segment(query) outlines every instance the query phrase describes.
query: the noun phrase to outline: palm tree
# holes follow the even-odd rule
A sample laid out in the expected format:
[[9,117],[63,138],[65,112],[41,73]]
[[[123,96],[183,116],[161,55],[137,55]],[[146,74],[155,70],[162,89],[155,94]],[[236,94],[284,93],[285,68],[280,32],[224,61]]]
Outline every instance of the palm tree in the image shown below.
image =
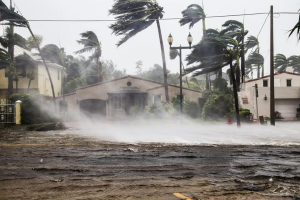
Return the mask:
[[[249,49],[253,49],[255,47],[257,48],[253,51],[256,52],[259,54],[260,49],[259,44],[258,38],[254,36],[249,36],[247,39],[245,46],[245,52],[246,54]],[[249,73],[251,73],[251,77],[253,78],[253,74],[252,70],[254,69],[251,64],[247,64],[246,62],[245,69],[246,72],[244,73],[247,75],[249,75]],[[261,71],[257,70],[257,78],[261,77],[260,76],[259,74],[260,72]],[[257,67],[257,69],[260,69],[261,68],[259,64]]]
[[289,65],[289,61],[288,57],[287,59],[285,55],[281,54],[276,54],[274,58],[274,67],[277,73],[278,72],[285,72],[287,68]]
[[300,56],[298,56],[294,55],[294,56],[289,57],[289,66],[293,67],[294,74],[295,73],[300,73]]
[[[239,107],[237,91],[237,86],[235,78],[234,73],[233,61],[237,59],[240,53],[241,49],[241,44],[236,40],[230,37],[226,36],[222,36],[214,38],[206,38],[202,40],[199,44],[195,45],[191,54],[187,56],[188,65],[197,63],[197,65],[193,67],[186,69],[186,72],[189,73],[194,72],[192,76],[196,76],[218,70],[226,66],[230,65],[230,74],[232,79],[233,85],[233,89],[235,102],[235,106],[237,122],[238,127],[240,126]],[[200,70],[202,71],[195,71]]]
[[251,66],[252,70],[254,65],[255,66],[257,70],[257,78],[260,78],[260,65],[262,69],[262,78],[264,75],[264,57],[260,54],[256,52],[254,52],[250,54],[246,62],[246,66],[252,65]]
[[109,13],[116,16],[117,22],[110,25],[110,27],[115,35],[119,36],[120,34],[125,36],[118,42],[117,46],[119,46],[126,42],[129,39],[150,26],[156,21],[160,43],[163,65],[164,84],[165,90],[165,94],[167,103],[169,103],[169,98],[167,78],[167,71],[165,55],[163,42],[160,24],[159,20],[163,18],[163,7],[159,6],[159,5],[156,1],[152,0],[140,1],[142,0],[116,0],[112,8]]
[[[10,56],[12,61],[14,60],[14,26],[16,26],[25,27],[27,22],[26,19],[21,16],[15,12],[14,13],[14,9],[12,6],[12,1],[10,1],[10,8],[8,8],[1,0],[0,3],[0,12],[1,14],[0,21],[9,21],[8,23],[4,23],[1,25],[10,25],[10,32],[8,36],[7,34],[7,38],[6,42],[2,37],[0,43],[3,44],[8,47],[8,52]],[[13,73],[8,73],[8,96],[10,96],[13,92]],[[12,62],[9,67],[13,68]]]
[[[202,24],[203,38],[206,38],[207,33],[206,31],[206,27],[205,20],[206,16],[204,10],[200,5],[196,4],[190,4],[186,9],[182,11],[183,18],[179,20],[180,25],[183,26],[187,24],[189,24],[189,28],[191,28],[198,22],[202,20]],[[206,75],[206,90],[208,90],[210,89],[209,85],[210,81],[210,77],[209,73],[207,74]]]
[[300,41],[300,13],[299,15],[299,19],[295,26],[288,32],[290,32],[289,37],[292,35],[295,30],[297,30],[296,34],[298,35]]
[[98,39],[97,35],[92,31],[88,31],[80,34],[82,38],[83,39],[81,39],[77,41],[78,43],[83,45],[85,47],[75,52],[76,54],[80,54],[93,51],[92,55],[89,58],[86,63],[86,68],[94,59],[97,66],[97,82],[101,82],[100,81],[99,60],[101,55],[101,44]]
[[34,70],[33,69],[31,73],[27,73],[27,77],[29,80],[28,86],[27,93],[29,93],[29,91],[32,79],[33,80],[35,80]]
[[[241,53],[239,54],[237,54],[236,63],[237,64],[235,69],[236,75],[236,77],[238,92],[240,88],[241,79],[240,75],[242,70],[242,80],[243,82],[243,77],[245,74],[244,49],[244,37],[247,35],[248,31],[244,30],[244,24],[238,21],[234,20],[228,20],[221,26],[225,28],[218,34],[221,36],[225,35],[233,38],[240,44],[241,42],[241,47],[237,46],[236,48],[240,48],[241,51],[237,51]],[[241,70],[240,67],[240,57],[241,59]]]

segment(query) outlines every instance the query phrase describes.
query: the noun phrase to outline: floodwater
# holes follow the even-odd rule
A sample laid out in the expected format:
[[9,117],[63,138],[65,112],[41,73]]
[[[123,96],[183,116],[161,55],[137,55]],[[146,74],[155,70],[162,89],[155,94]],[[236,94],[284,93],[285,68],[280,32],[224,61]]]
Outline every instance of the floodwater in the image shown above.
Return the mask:
[[0,199],[106,199],[133,199],[161,199],[174,200],[179,199],[172,194],[180,193],[194,200],[199,199],[300,199],[300,142],[299,123],[278,124],[277,128],[248,125],[241,129],[232,126],[214,125],[199,125],[186,122],[182,126],[181,121],[172,125],[152,124],[146,126],[143,122],[128,122],[128,123],[113,125],[109,123],[97,124],[71,124],[74,128],[64,131],[34,132],[28,132],[20,130],[10,130],[0,131]]

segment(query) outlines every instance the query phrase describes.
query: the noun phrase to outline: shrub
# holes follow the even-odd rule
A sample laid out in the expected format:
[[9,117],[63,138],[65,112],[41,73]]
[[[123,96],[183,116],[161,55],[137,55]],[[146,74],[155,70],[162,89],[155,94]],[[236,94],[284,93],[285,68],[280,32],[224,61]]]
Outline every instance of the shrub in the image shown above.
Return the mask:
[[200,108],[198,104],[199,103],[197,103],[193,101],[188,101],[188,100],[184,102],[183,110],[185,114],[193,118],[196,118],[200,116]]
[[75,92],[76,88],[87,86],[87,83],[85,79],[83,78],[77,77],[79,78],[75,78],[66,83],[65,88],[65,94],[69,94],[70,93]]
[[[253,121],[253,114],[249,111],[251,110],[247,109],[239,108],[239,113],[241,122],[249,123]],[[230,115],[230,117],[234,120],[236,120],[236,116],[235,109],[232,109]]]
[[46,102],[46,98],[38,94],[34,94],[18,93],[19,94],[14,94],[10,96],[9,100],[15,102],[18,100],[22,101],[21,106],[21,123],[24,124],[35,124],[40,123],[58,121],[53,117],[47,112],[41,109],[40,104],[46,107],[48,106],[44,104],[48,102]]
[[275,119],[285,119],[281,116],[283,115],[278,111],[275,111]]
[[226,118],[230,112],[233,106],[233,100],[231,95],[225,94],[210,94],[204,106],[202,111],[202,115],[203,119],[208,120],[218,120],[224,118]]

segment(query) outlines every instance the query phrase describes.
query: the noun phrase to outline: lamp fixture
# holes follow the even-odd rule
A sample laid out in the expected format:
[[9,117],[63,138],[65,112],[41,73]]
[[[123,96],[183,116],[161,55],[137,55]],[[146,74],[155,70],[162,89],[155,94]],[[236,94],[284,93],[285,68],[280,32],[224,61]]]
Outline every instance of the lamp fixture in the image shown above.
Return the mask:
[[264,99],[266,102],[267,98],[266,93]]
[[171,32],[168,38],[168,42],[170,46],[170,48],[173,42],[173,38],[171,34]]

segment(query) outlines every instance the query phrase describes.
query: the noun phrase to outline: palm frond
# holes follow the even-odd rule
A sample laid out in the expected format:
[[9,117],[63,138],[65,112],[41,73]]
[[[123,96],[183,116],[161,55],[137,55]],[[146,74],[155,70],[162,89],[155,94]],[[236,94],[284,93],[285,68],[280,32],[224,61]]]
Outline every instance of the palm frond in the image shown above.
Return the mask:
[[189,24],[189,28],[192,28],[196,23],[200,21],[200,20],[205,18],[205,14],[204,11],[200,5],[196,4],[192,4],[188,6],[187,9],[183,10],[182,13],[183,17],[179,22],[181,26],[183,26],[187,24]]

